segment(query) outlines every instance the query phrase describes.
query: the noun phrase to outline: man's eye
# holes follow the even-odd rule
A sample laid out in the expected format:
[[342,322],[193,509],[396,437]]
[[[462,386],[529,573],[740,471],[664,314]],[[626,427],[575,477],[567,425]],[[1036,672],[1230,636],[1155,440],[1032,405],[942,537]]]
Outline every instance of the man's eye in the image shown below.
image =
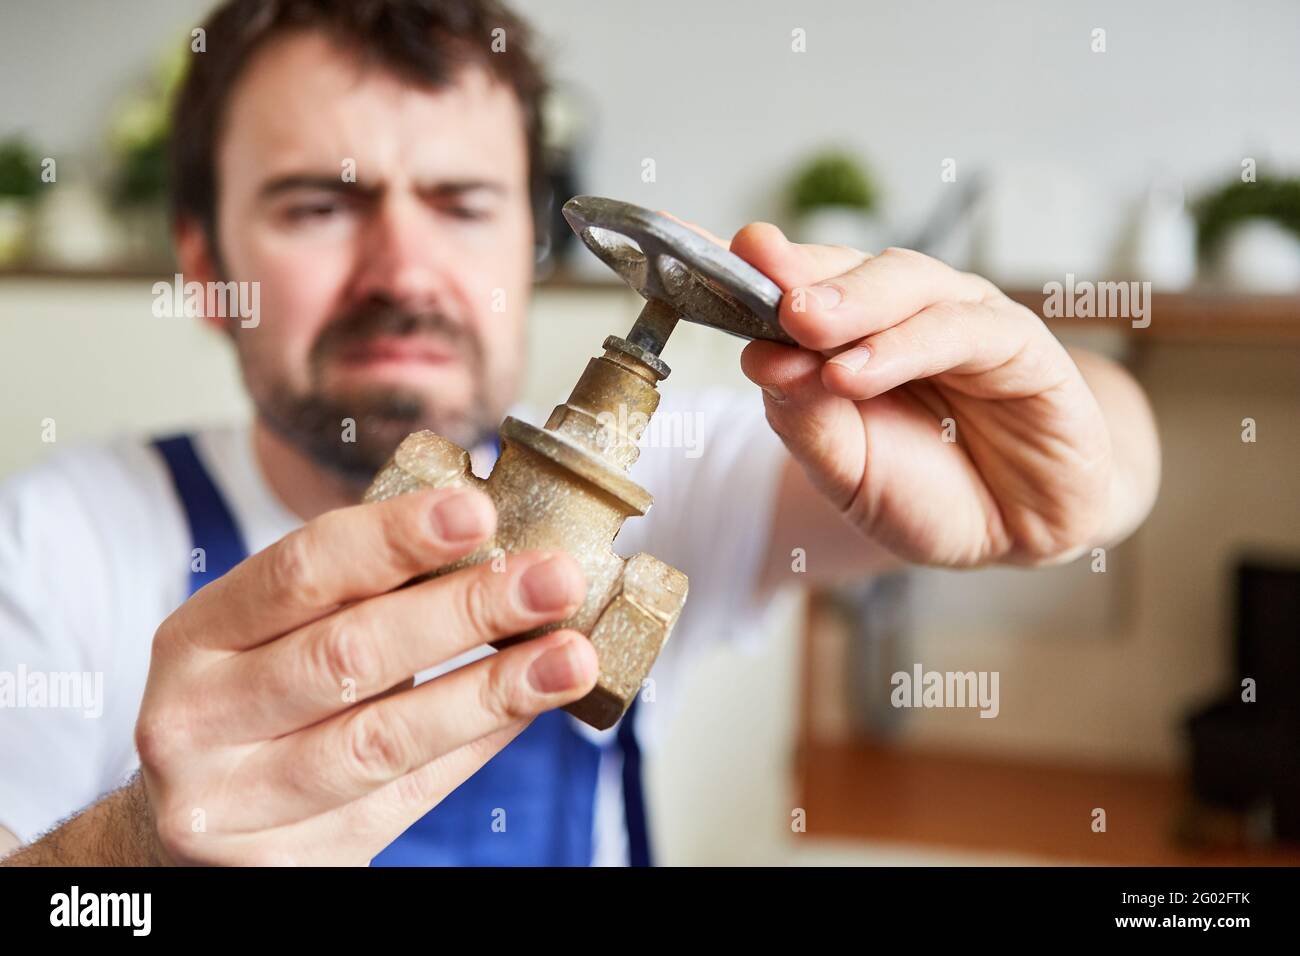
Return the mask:
[[288,207],[285,211],[286,218],[293,223],[327,219],[344,211],[344,204],[330,199],[296,204]]
[[482,221],[490,218],[491,213],[485,209],[466,206],[453,206],[448,208],[448,212],[455,218],[467,221]]

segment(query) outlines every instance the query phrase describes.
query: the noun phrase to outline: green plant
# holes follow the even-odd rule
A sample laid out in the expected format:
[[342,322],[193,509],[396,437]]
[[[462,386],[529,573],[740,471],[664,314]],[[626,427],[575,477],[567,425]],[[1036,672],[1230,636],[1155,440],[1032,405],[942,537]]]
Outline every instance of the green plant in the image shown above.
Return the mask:
[[114,175],[111,190],[114,204],[119,207],[127,207],[147,205],[161,199],[166,194],[167,178],[167,138],[164,130],[151,140],[137,144],[124,153]]
[[1199,200],[1193,207],[1198,226],[1198,246],[1202,255],[1209,256],[1216,251],[1230,229],[1246,219],[1263,218],[1271,220],[1300,238],[1300,178],[1263,177],[1254,182],[1243,182],[1236,179]]
[[20,137],[13,137],[0,144],[0,198],[23,200],[33,200],[41,187],[41,170],[40,161],[34,150]]
[[826,151],[812,158],[796,172],[789,185],[789,203],[791,212],[798,217],[825,206],[845,206],[867,212],[875,208],[877,197],[875,188],[864,166],[847,153],[840,151]]
[[145,88],[124,99],[116,111],[109,129],[109,146],[118,159],[110,187],[113,203],[119,207],[148,206],[163,199],[167,186],[167,148],[170,131],[170,102],[184,75],[189,58],[184,46],[171,47],[155,70],[155,74]]

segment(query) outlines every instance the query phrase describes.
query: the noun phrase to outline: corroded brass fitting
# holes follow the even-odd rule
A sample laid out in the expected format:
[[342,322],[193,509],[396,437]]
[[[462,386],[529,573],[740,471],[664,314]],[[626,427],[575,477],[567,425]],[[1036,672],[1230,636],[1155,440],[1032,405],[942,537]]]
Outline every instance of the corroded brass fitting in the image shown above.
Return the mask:
[[657,384],[669,370],[653,351],[612,335],[604,342],[605,355],[591,359],[567,401],[554,409],[543,429],[507,416],[500,428],[501,453],[488,479],[473,476],[467,451],[427,430],[408,436],[370,486],[363,500],[376,501],[424,488],[473,485],[487,492],[498,510],[496,536],[469,556],[434,573],[441,574],[525,549],[568,550],[587,574],[588,591],[584,604],[567,620],[495,643],[500,648],[560,627],[576,629],[591,639],[600,663],[598,682],[591,693],[564,709],[599,730],[613,726],[631,704],[664,645],[687,597],[687,576],[644,552],[625,559],[612,551],[612,543],[626,518],[647,513],[653,497],[626,475],[639,454],[637,442],[658,405]]
[[560,627],[575,628],[593,641],[601,669],[595,690],[566,710],[599,730],[612,726],[630,705],[666,641],[687,597],[687,576],[646,553],[624,559],[613,552],[611,545],[626,518],[647,513],[653,498],[626,475],[638,455],[637,442],[660,401],[656,385],[670,373],[659,356],[679,320],[695,322],[742,337],[796,344],[779,324],[780,288],[748,263],[677,221],[632,205],[598,197],[574,197],[562,207],[565,218],[585,245],[647,301],[626,338],[607,337],[604,356],[591,360],[566,403],[554,409],[543,430],[507,417],[499,431],[503,451],[486,482],[472,475],[468,452],[426,430],[407,437],[367,491],[365,501],[377,501],[417,489],[455,485],[481,485],[497,504],[498,524],[495,538],[473,554],[436,574],[526,549],[562,549],[574,554],[586,573],[589,589],[584,605],[564,622],[497,642],[498,647]]

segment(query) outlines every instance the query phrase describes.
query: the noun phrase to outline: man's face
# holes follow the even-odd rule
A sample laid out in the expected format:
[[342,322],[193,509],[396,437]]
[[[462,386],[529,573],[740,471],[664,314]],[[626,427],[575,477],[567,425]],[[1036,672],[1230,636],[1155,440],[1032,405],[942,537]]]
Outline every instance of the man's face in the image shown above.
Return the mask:
[[[366,67],[318,32],[281,36],[260,50],[233,90],[216,154],[218,193],[217,232],[223,280],[259,281],[261,322],[255,327],[232,326],[245,382],[259,412],[271,427],[325,466],[358,478],[375,472],[410,431],[426,427],[466,446],[497,424],[514,395],[522,363],[524,318],[532,272],[533,238],[522,114],[514,94],[476,66],[464,67],[451,85],[434,91],[376,67]],[[347,441],[346,419],[355,420],[355,441]]]

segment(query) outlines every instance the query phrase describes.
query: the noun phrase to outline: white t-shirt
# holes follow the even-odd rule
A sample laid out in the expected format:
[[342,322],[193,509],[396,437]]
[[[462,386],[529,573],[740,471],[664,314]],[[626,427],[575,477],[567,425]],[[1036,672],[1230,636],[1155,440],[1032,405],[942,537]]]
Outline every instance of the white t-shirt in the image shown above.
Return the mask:
[[[138,768],[133,735],[157,625],[187,598],[191,541],[187,520],[162,459],[144,439],[58,451],[0,485],[0,823],[26,843],[117,786]],[[668,389],[630,474],[655,497],[646,517],[628,519],[614,546],[623,556],[645,551],[688,574],[690,596],[654,671],[655,702],[637,708],[637,737],[650,748],[669,714],[685,660],[710,642],[760,633],[768,601],[755,593],[785,451],[766,424],[759,395],[718,389],[680,396]],[[196,452],[228,503],[251,554],[265,548],[302,523],[277,500],[258,470],[247,425],[200,430],[195,435]],[[622,863],[627,857],[618,748],[602,748],[594,827],[595,864]],[[421,681],[489,652],[485,647],[419,675]],[[612,731],[601,733],[573,720],[593,740],[607,741]],[[514,415],[539,424],[527,409],[514,409]],[[475,470],[482,474],[487,463],[476,449]]]

